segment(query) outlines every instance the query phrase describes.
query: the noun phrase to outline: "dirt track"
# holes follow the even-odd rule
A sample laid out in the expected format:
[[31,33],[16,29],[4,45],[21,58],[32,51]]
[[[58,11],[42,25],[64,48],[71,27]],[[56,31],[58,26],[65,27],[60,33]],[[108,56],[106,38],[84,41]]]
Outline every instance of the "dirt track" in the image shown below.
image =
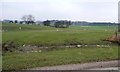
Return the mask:
[[94,69],[92,70],[96,69],[100,69],[104,68],[113,69],[109,67],[115,67],[117,70],[118,64],[118,60],[113,60],[115,61],[109,61],[95,62],[90,63],[76,64],[72,64],[64,65],[52,66],[44,67],[40,67],[28,69],[29,70],[85,70]]

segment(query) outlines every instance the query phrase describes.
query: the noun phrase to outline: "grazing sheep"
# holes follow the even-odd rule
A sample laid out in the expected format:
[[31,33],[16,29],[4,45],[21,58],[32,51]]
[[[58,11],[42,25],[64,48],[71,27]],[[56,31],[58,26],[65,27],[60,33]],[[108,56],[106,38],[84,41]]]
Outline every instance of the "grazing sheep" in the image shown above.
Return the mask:
[[66,46],[68,48],[71,46]]
[[22,46],[25,47],[25,44]]
[[87,46],[89,45],[84,45]]
[[39,52],[42,52],[42,50],[39,50]]
[[105,47],[105,45],[101,45],[101,47]]
[[59,31],[58,28],[57,31]]
[[83,45],[77,45],[78,48],[82,46]]
[[97,45],[97,47],[100,47],[100,45]]
[[48,49],[48,47],[44,47],[47,49]]
[[36,52],[38,51],[33,51]]
[[21,27],[19,27],[19,30],[21,30]]

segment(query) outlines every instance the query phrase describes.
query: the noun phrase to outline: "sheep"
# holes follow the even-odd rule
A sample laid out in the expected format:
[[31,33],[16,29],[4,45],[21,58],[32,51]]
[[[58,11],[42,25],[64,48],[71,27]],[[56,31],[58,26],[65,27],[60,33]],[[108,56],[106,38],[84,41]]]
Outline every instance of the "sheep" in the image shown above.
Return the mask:
[[36,52],[38,51],[33,51]]
[[19,27],[19,31],[20,30],[23,28]]
[[57,31],[59,31],[58,28]]
[[25,44],[22,46],[25,47]]
[[39,50],[39,52],[42,52],[42,50]]
[[84,45],[87,46],[89,45]]
[[66,46],[68,48],[71,46]]
[[100,47],[100,45],[97,45],[97,47]]
[[78,48],[82,46],[83,45],[77,45]]

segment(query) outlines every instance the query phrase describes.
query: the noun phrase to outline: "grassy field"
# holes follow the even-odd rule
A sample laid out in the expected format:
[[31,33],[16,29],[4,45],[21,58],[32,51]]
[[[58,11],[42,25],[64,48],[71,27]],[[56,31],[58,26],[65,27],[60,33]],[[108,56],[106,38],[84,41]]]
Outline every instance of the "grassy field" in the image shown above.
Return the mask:
[[[2,30],[7,30],[7,31],[2,33],[3,37],[2,36],[3,42],[13,41],[14,42],[18,45],[28,44],[33,45],[60,45],[74,43],[72,44],[76,43],[93,44],[105,44],[108,42],[104,42],[100,40],[103,39],[104,39],[114,34],[114,33],[117,28],[112,26],[108,27],[104,26],[100,27],[98,26],[86,27],[76,26],[72,26],[69,28],[61,28],[63,29],[59,28],[58,30],[60,31],[57,31],[57,29],[52,27],[37,26],[33,25],[23,25],[7,24],[3,24],[2,28],[4,29]],[[19,28],[20,27],[23,29],[19,30]]]
[[6,56],[3,56],[3,70],[17,70],[29,68],[36,67],[49,66],[58,65],[65,64],[80,63],[89,62],[98,61],[113,60],[118,59],[118,49],[117,47],[114,47],[110,48],[73,48],[69,49],[65,48],[65,49],[54,50],[46,52],[36,53],[8,53],[4,55]]
[[[117,29],[117,27],[113,26],[92,26],[88,27],[78,26],[70,26],[70,28],[58,28],[59,31],[57,31],[57,28],[52,27],[48,27],[36,25],[25,25],[11,24],[3,23],[2,26],[2,31],[3,29],[2,36],[2,43],[11,41],[15,42],[17,46],[26,45],[63,45],[72,43],[73,44],[79,43],[88,44],[110,44],[109,42],[105,42],[100,39],[104,39],[114,34]],[[95,48],[91,47],[75,48],[68,48],[58,49],[54,49],[50,51],[45,51],[34,53],[36,52],[29,53],[19,52],[21,53],[15,52],[8,52],[4,54],[3,59],[3,70],[13,70],[24,69],[28,68],[45,66],[58,65],[64,64],[79,63],[90,62],[94,61],[98,61],[111,60],[118,59],[118,47],[114,45],[112,45],[108,48]],[[22,27],[21,28],[21,29],[18,28]]]

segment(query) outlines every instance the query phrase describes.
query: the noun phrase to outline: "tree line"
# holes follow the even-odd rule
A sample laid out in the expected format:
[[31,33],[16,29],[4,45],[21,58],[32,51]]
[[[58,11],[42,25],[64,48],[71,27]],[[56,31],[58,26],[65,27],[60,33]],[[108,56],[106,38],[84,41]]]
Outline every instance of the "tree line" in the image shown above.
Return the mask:
[[71,25],[71,21],[62,20],[56,21],[55,20],[53,24],[54,25],[51,25],[51,21],[52,23],[53,21],[47,20],[45,21],[43,21],[43,25],[46,26],[51,26],[55,27],[58,28],[67,28]]
[[[51,27],[62,28],[67,28],[71,25],[71,21],[63,20],[45,20],[47,21],[43,21],[42,24],[45,26],[50,26],[50,27],[53,26]],[[21,21],[15,20],[14,21],[12,20],[7,21],[10,23],[23,24],[36,24],[35,19],[35,17],[31,15],[24,15],[21,19],[23,20]],[[51,24],[52,24],[53,25],[51,25]]]

